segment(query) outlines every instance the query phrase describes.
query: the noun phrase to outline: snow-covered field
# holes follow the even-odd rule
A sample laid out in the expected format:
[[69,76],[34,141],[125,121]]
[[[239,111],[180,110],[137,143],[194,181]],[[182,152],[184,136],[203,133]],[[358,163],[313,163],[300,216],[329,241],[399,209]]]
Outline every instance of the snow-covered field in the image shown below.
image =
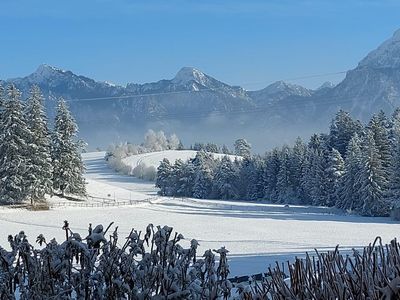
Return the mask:
[[[157,169],[163,159],[166,158],[173,164],[178,158],[184,161],[195,157],[198,151],[190,150],[163,150],[165,151],[160,151],[135,155],[130,156],[123,159],[122,162],[132,168],[134,168],[142,163],[148,167],[152,166]],[[213,153],[214,158],[221,158],[225,156],[225,154]],[[227,155],[233,160],[236,158],[240,159],[240,157],[233,155]]]
[[400,225],[387,218],[373,218],[338,215],[326,208],[295,206],[287,208],[280,205],[234,201],[224,201],[162,198],[158,197],[153,183],[118,174],[109,169],[103,159],[104,152],[84,154],[85,163],[87,167],[88,193],[101,197],[143,200],[151,198],[151,202],[146,202],[140,205],[130,206],[95,208],[57,208],[47,211],[36,212],[13,209],[0,209],[0,245],[7,245],[7,234],[15,234],[23,229],[33,243],[38,233],[44,233],[47,239],[54,237],[61,241],[65,235],[61,229],[64,220],[68,220],[72,229],[85,235],[88,223],[97,224],[101,223],[107,225],[112,221],[118,226],[122,237],[128,234],[132,227],[143,231],[148,223],[173,226],[175,230],[183,234],[189,240],[195,237],[201,245],[200,252],[208,248],[215,249],[225,245],[230,252],[230,262],[232,275],[254,274],[263,271],[276,260],[283,261],[317,248],[321,250],[330,249],[339,244],[345,249],[362,246],[372,241],[378,234],[387,242],[394,237],[398,237]]

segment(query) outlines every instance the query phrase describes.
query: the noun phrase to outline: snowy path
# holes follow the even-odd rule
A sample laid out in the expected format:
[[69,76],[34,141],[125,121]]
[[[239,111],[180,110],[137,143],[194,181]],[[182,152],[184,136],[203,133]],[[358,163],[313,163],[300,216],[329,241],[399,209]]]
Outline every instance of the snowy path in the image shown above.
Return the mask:
[[105,152],[94,152],[82,154],[85,162],[86,170],[85,176],[88,183],[88,193],[93,196],[117,198],[118,199],[125,199],[140,200],[151,197],[155,197],[157,193],[157,190],[154,185],[154,182],[149,182],[129,176],[118,174],[109,168],[104,158]]
[[[172,226],[177,231],[183,234],[187,239],[196,238],[200,244],[200,255],[206,248],[216,249],[223,245],[228,248],[232,275],[252,274],[265,271],[267,266],[276,260],[283,261],[317,248],[321,250],[330,249],[339,244],[345,249],[362,246],[373,241],[376,235],[380,235],[386,243],[400,232],[400,225],[386,218],[372,218],[336,215],[326,208],[295,206],[288,208],[278,205],[232,201],[225,201],[163,198],[158,201],[137,206],[130,206],[103,208],[59,208],[48,211],[30,212],[32,211],[6,209],[0,210],[0,245],[6,245],[7,234],[15,234],[23,229],[32,242],[40,232],[48,239],[55,237],[59,240],[63,239],[64,233],[61,229],[64,220],[69,220],[72,230],[80,232],[84,237],[88,223],[107,225],[113,221],[118,225],[121,238],[129,233],[131,226],[142,231],[149,223]],[[125,176],[116,174],[109,169],[102,158],[105,153],[89,153],[84,156],[87,167],[88,191],[102,196],[114,190],[117,196],[132,197],[139,200],[155,196],[156,191],[153,184]]]

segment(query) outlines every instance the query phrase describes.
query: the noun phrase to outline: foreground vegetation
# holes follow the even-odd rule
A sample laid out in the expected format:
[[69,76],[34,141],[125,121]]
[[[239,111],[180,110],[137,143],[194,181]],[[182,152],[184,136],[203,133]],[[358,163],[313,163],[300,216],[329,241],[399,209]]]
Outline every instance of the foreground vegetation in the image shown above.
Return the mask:
[[262,277],[255,281],[250,278],[247,283],[236,283],[236,279],[229,278],[228,250],[223,247],[217,250],[207,250],[200,259],[197,252],[198,242],[193,239],[187,248],[182,247],[181,242],[184,238],[181,234],[175,233],[170,226],[156,227],[151,224],[142,232],[133,229],[127,238],[119,238],[118,228],[111,232],[111,224],[105,229],[101,224],[92,229],[90,225],[86,239],[71,230],[66,220],[63,227],[65,234],[65,241],[59,244],[53,239],[48,242],[42,234],[37,237],[38,248],[30,244],[24,232],[9,237],[10,251],[0,248],[0,299],[183,299],[383,299],[394,299],[399,296],[400,268],[400,244],[395,240],[384,246],[378,237],[373,244],[366,247],[361,251],[354,250],[352,256],[340,254],[338,248],[331,252],[325,253],[316,252],[315,256],[306,255],[306,259],[298,259],[284,267],[270,267]]

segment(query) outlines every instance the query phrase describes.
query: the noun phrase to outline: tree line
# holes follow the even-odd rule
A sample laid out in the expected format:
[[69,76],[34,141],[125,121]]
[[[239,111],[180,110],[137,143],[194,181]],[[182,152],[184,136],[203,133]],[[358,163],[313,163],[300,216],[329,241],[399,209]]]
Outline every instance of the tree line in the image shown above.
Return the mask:
[[366,125],[351,117],[349,113],[341,110],[333,118],[328,134],[313,134],[307,143],[298,137],[293,146],[285,145],[267,152],[263,155],[250,155],[248,148],[244,153],[243,158],[234,160],[224,157],[220,161],[204,151],[200,151],[195,158],[187,161],[178,160],[173,164],[164,158],[158,169],[156,183],[161,195],[203,198],[226,199],[268,200],[277,203],[287,203],[336,207],[368,216],[386,216],[399,206],[400,194],[400,109],[396,109],[390,118],[382,111],[373,116]]
[[82,142],[76,140],[77,126],[65,102],[61,97],[58,101],[56,116],[54,122],[54,128],[51,132],[48,127],[48,122],[44,106],[44,100],[40,90],[37,86],[33,86],[26,101],[21,101],[21,93],[13,84],[4,89],[0,86],[0,204],[14,204],[29,200],[33,203],[44,200],[46,194],[52,195],[58,193],[63,196],[66,194],[85,195],[85,182],[83,176],[84,166],[81,158]]

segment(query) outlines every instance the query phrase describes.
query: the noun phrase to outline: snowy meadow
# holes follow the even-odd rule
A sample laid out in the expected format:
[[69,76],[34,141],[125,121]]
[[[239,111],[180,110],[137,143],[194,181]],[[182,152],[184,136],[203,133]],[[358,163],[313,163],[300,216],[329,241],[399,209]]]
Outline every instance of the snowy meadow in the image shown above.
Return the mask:
[[[388,242],[399,234],[400,225],[389,218],[369,217],[342,215],[332,208],[300,206],[285,207],[284,205],[242,201],[198,200],[200,199],[159,197],[153,183],[118,174],[108,167],[104,158],[104,151],[82,155],[87,169],[85,176],[88,182],[87,189],[88,194],[106,198],[111,195],[110,203],[116,198],[143,200],[142,204],[127,206],[93,207],[56,207],[46,211],[34,211],[4,208],[0,210],[0,236],[2,245],[6,245],[8,235],[24,230],[31,244],[41,232],[48,240],[54,237],[60,242],[65,239],[65,234],[61,229],[65,220],[69,220],[71,231],[80,233],[82,237],[86,237],[89,224],[106,226],[112,222],[119,227],[120,235],[128,235],[132,228],[143,230],[149,224],[170,226],[185,237],[184,245],[194,238],[199,242],[199,255],[208,249],[217,249],[224,245],[229,251],[228,256],[231,269],[231,276],[253,274],[264,272],[270,264],[274,265],[275,261],[284,262],[298,256],[303,257],[306,251],[312,251],[316,248],[322,251],[332,249],[338,244],[343,251],[362,247],[373,241],[376,236],[381,236],[384,242]],[[59,203],[60,199],[54,196],[49,203]],[[89,198],[88,203],[98,203],[99,200]]]

